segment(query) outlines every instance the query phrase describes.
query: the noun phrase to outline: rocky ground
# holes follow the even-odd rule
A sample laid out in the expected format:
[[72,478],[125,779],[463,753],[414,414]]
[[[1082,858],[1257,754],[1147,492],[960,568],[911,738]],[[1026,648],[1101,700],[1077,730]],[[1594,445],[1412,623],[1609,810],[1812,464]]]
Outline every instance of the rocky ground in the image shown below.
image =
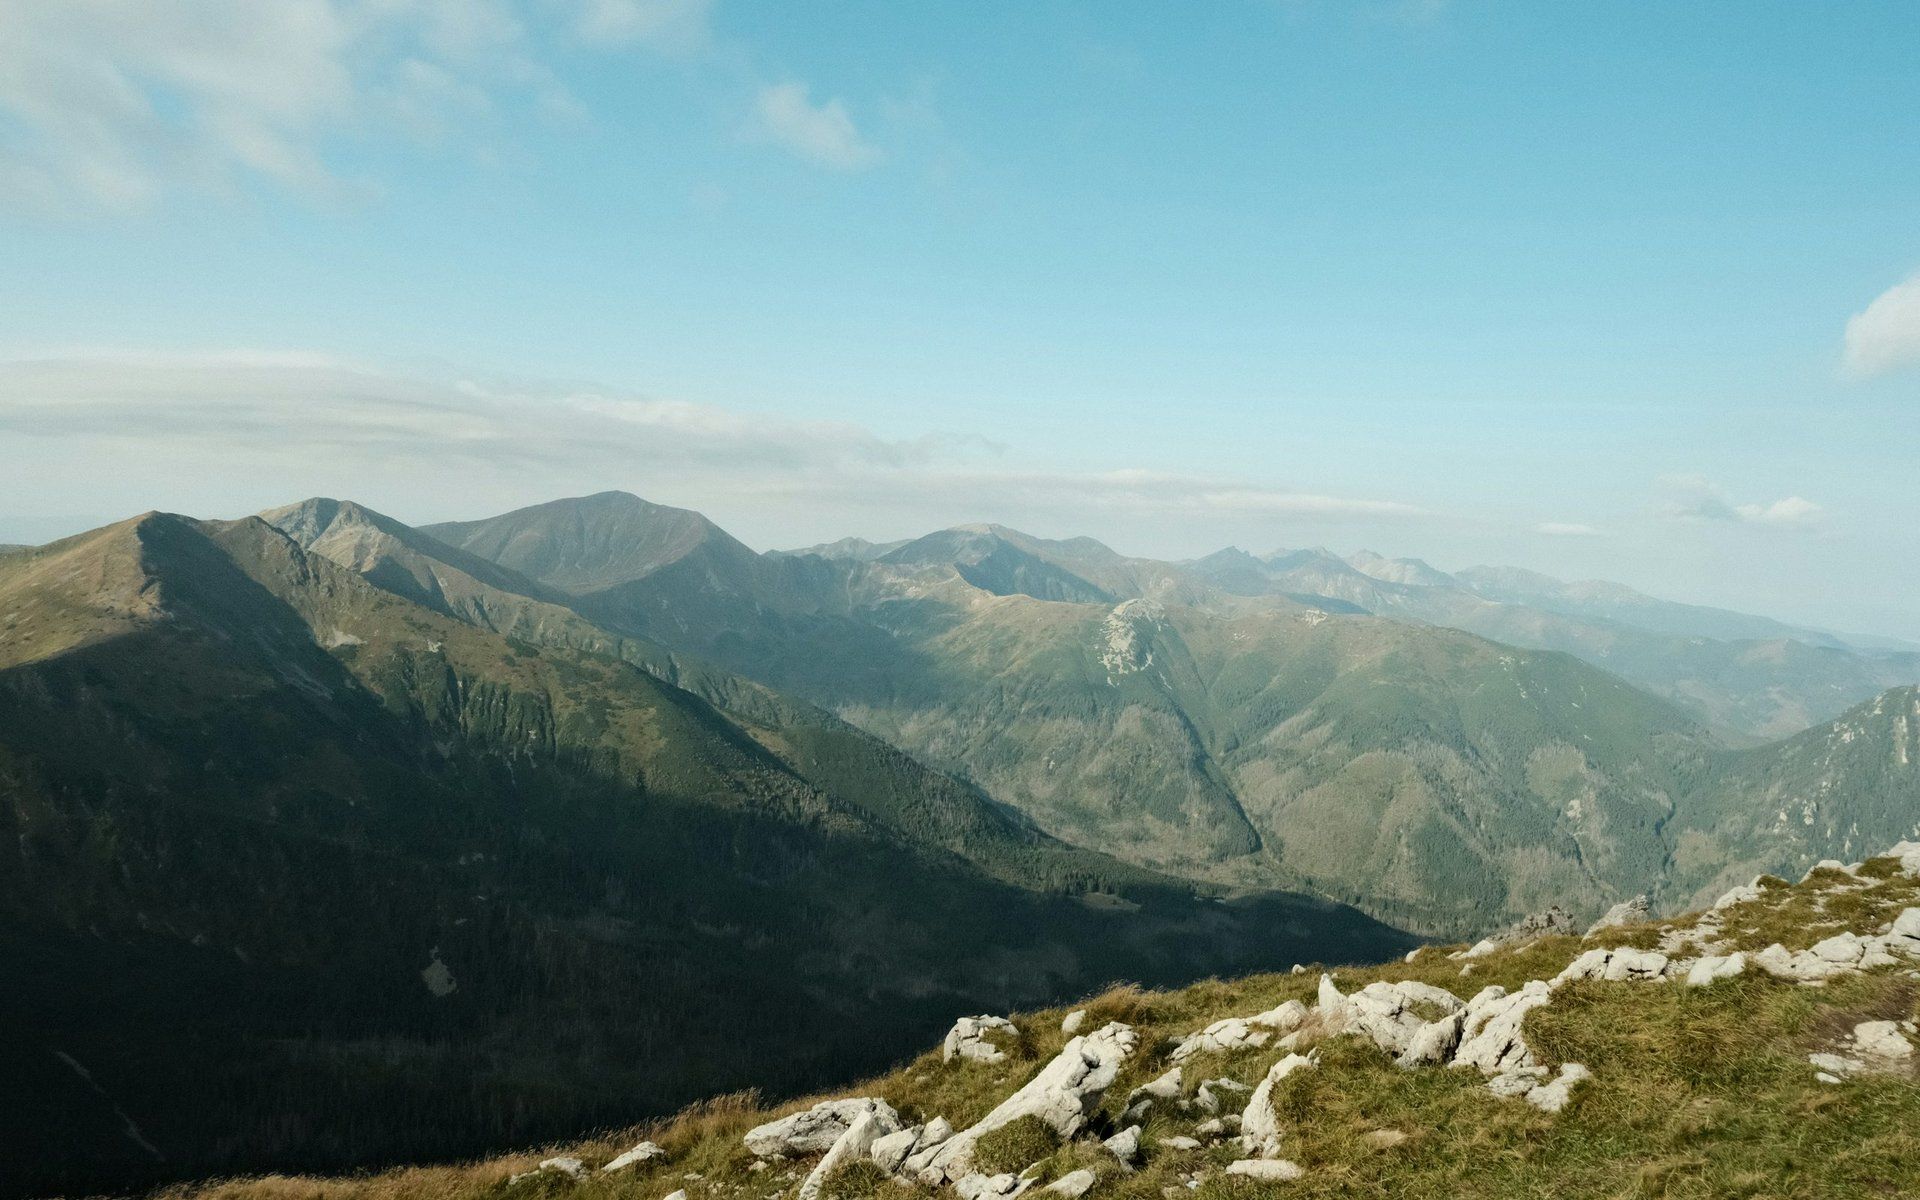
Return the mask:
[[1906,843],[1861,864],[1822,863],[1797,884],[1765,877],[1726,893],[1710,910],[1662,922],[1631,900],[1582,933],[1552,914],[1470,947],[1427,947],[1388,967],[1308,969],[1153,994],[1120,987],[1067,1011],[959,1018],[942,1046],[887,1076],[841,1094],[760,1111],[749,1096],[718,1099],[665,1123],[550,1152],[347,1180],[265,1178],[176,1190],[192,1200],[263,1200],[270,1195],[496,1197],[500,1200],[792,1200],[950,1194],[966,1200],[1257,1195],[1420,1197],[1505,1196],[1894,1196],[1920,1193],[1920,982],[1920,844]]

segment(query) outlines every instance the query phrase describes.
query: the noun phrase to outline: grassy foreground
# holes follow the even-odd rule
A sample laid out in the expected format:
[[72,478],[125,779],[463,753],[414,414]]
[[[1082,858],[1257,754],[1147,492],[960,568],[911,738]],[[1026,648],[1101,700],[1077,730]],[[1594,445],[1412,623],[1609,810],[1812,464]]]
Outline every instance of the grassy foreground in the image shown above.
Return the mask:
[[[1807,1054],[1834,1049],[1861,1020],[1913,1020],[1920,1011],[1920,975],[1910,961],[1808,987],[1753,972],[1700,989],[1669,983],[1577,981],[1527,1017],[1525,1035],[1545,1062],[1581,1061],[1595,1074],[1558,1115],[1490,1094],[1477,1071],[1440,1068],[1402,1070],[1364,1039],[1343,1035],[1320,1044],[1320,1069],[1292,1073],[1274,1093],[1288,1157],[1306,1170],[1297,1182],[1257,1183],[1222,1173],[1240,1153],[1229,1141],[1181,1151],[1159,1143],[1194,1130],[1209,1114],[1161,1103],[1147,1119],[1141,1167],[1128,1173],[1091,1138],[1061,1146],[1027,1128],[1012,1129],[981,1147],[1012,1169],[1037,1159],[1043,1181],[1084,1166],[1098,1173],[1090,1198],[1330,1196],[1410,1200],[1469,1197],[1774,1197],[1813,1200],[1920,1195],[1920,1077],[1913,1071],[1818,1083]],[[764,1200],[793,1193],[810,1161],[757,1165],[740,1140],[746,1129],[823,1097],[766,1109],[745,1095],[718,1098],[665,1121],[573,1144],[457,1166],[414,1168],[355,1178],[262,1177],[171,1188],[167,1200],[655,1200],[684,1189],[689,1200]],[[1086,1002],[1086,1031],[1117,1019],[1141,1029],[1142,1046],[1105,1097],[1096,1130],[1115,1129],[1129,1090],[1163,1073],[1172,1043],[1216,1019],[1262,1012],[1290,998],[1312,1005],[1318,971],[1206,982],[1161,994],[1120,986]],[[1875,859],[1856,876],[1820,870],[1798,885],[1768,880],[1760,898],[1723,913],[1726,940],[1755,950],[1773,941],[1800,950],[1843,928],[1867,935],[1920,899],[1920,882]],[[1019,1086],[1064,1045],[1064,1008],[1020,1015],[1003,1063],[942,1062],[936,1049],[888,1075],[833,1094],[882,1096],[912,1122],[943,1116],[963,1129]],[[1550,937],[1464,962],[1433,946],[1406,963],[1332,972],[1347,993],[1376,980],[1424,980],[1467,998],[1482,986],[1551,978],[1581,950],[1603,945],[1650,946],[1697,917],[1614,928],[1592,938]],[[1253,1086],[1284,1051],[1274,1048],[1190,1057],[1183,1065],[1187,1097],[1205,1080],[1225,1077]],[[508,1182],[553,1153],[576,1155],[594,1168],[645,1137],[668,1153],[635,1169],[576,1181],[551,1171]],[[827,1197],[900,1196],[920,1191],[859,1164],[829,1181]]]

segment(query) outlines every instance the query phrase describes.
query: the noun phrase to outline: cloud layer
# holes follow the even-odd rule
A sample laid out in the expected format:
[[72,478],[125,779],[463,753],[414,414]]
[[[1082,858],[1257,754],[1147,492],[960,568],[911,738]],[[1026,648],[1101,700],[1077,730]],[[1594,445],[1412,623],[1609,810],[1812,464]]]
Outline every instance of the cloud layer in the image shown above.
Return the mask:
[[1920,363],[1920,276],[1915,276],[1883,293],[1848,321],[1844,335],[1843,366],[1847,373],[1857,378],[1868,378]]
[[852,424],[803,421],[601,389],[426,378],[314,355],[251,352],[195,355],[101,355],[0,363],[0,473],[71,461],[151,497],[142,508],[178,491],[177,480],[208,475],[247,495],[336,494],[366,487],[370,503],[403,481],[440,505],[468,494],[464,512],[488,511],[496,495],[523,502],[606,487],[623,487],[688,503],[779,509],[797,534],[875,515],[941,524],[986,517],[1051,521],[1302,518],[1324,521],[1417,519],[1429,515],[1417,505],[1143,469],[1059,470],[980,438],[945,434],[893,440]]
[[841,99],[831,99],[816,104],[810,97],[810,90],[804,83],[788,82],[763,87],[756,100],[754,133],[776,143],[798,157],[837,170],[858,170],[876,163],[881,152],[860,134]]

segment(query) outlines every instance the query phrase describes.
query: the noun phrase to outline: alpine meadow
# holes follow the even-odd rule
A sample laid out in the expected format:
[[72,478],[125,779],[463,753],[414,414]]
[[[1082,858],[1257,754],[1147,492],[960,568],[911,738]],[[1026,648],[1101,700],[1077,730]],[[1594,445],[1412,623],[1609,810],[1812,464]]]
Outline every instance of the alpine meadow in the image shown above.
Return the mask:
[[1577,7],[1490,0],[1048,0],[1021,6],[684,0],[0,0],[0,904],[0,1200],[1843,1200],[1920,1195],[1920,76],[1920,11],[1903,4]]

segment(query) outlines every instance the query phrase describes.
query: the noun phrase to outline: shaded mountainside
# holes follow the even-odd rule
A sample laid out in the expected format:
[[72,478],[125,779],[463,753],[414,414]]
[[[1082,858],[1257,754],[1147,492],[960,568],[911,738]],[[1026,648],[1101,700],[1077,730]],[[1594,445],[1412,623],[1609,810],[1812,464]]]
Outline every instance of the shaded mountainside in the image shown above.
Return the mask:
[[[752,1084],[781,1093],[883,1065],[930,1035],[957,1010],[1044,1002],[1118,977],[1167,982],[1310,957],[1383,958],[1411,944],[1403,935],[1326,901],[1269,893],[1228,900],[1045,837],[1021,818],[832,717],[745,681],[624,642],[628,656],[562,645],[582,630],[525,608],[508,623],[555,640],[546,646],[448,616],[476,605],[493,612],[515,582],[368,512],[314,509],[287,520],[311,542],[367,568],[365,578],[257,520],[212,524],[153,514],[0,562],[0,902],[2,1106],[27,1157],[8,1155],[0,1180],[7,1191],[84,1190],[241,1169],[338,1167],[464,1154],[672,1108],[704,1093]],[[679,666],[714,700],[668,682]]]
[[939,1047],[859,1085],[769,1108],[752,1096],[719,1098],[675,1117],[490,1161],[364,1177],[218,1181],[181,1191],[182,1200],[480,1200],[778,1200],[1077,1198],[1115,1200],[1392,1197],[1401,1200],[1789,1197],[1824,1200],[1920,1195],[1920,842],[1860,863],[1823,865],[1797,883],[1762,877],[1702,911],[1664,921],[1626,919],[1585,933],[1534,930],[1472,947],[1428,947],[1393,964],[1216,980],[1165,993],[1122,987],[1071,1005],[1001,1017],[960,1017]]
[[[808,556],[817,574],[794,572],[752,604],[727,579],[657,570],[569,601],[603,628],[646,636],[815,701],[943,770],[965,777],[1059,837],[1192,877],[1309,887],[1428,933],[1477,931],[1556,901],[1594,913],[1621,895],[1647,890],[1679,903],[1711,883],[1704,855],[1675,841],[1704,811],[1765,801],[1753,766],[1791,752],[1775,744],[1736,754],[1700,724],[1703,707],[1762,722],[1831,705],[1781,697],[1781,671],[1839,697],[1861,690],[1860,656],[1836,646],[1694,640],[1488,601],[1423,563],[1307,550],[1263,558],[1231,550],[1182,566],[1126,558],[1089,539],[1049,542],[997,526],[961,526],[873,555]],[[1790,869],[1841,849],[1827,842],[1752,851],[1766,866]],[[1662,699],[1585,664],[1598,660],[1635,679],[1658,673],[1668,684]],[[1894,778],[1875,802],[1895,809],[1920,802],[1914,781]],[[1438,626],[1455,624],[1549,652],[1516,648]],[[1835,783],[1847,797],[1873,785]]]

